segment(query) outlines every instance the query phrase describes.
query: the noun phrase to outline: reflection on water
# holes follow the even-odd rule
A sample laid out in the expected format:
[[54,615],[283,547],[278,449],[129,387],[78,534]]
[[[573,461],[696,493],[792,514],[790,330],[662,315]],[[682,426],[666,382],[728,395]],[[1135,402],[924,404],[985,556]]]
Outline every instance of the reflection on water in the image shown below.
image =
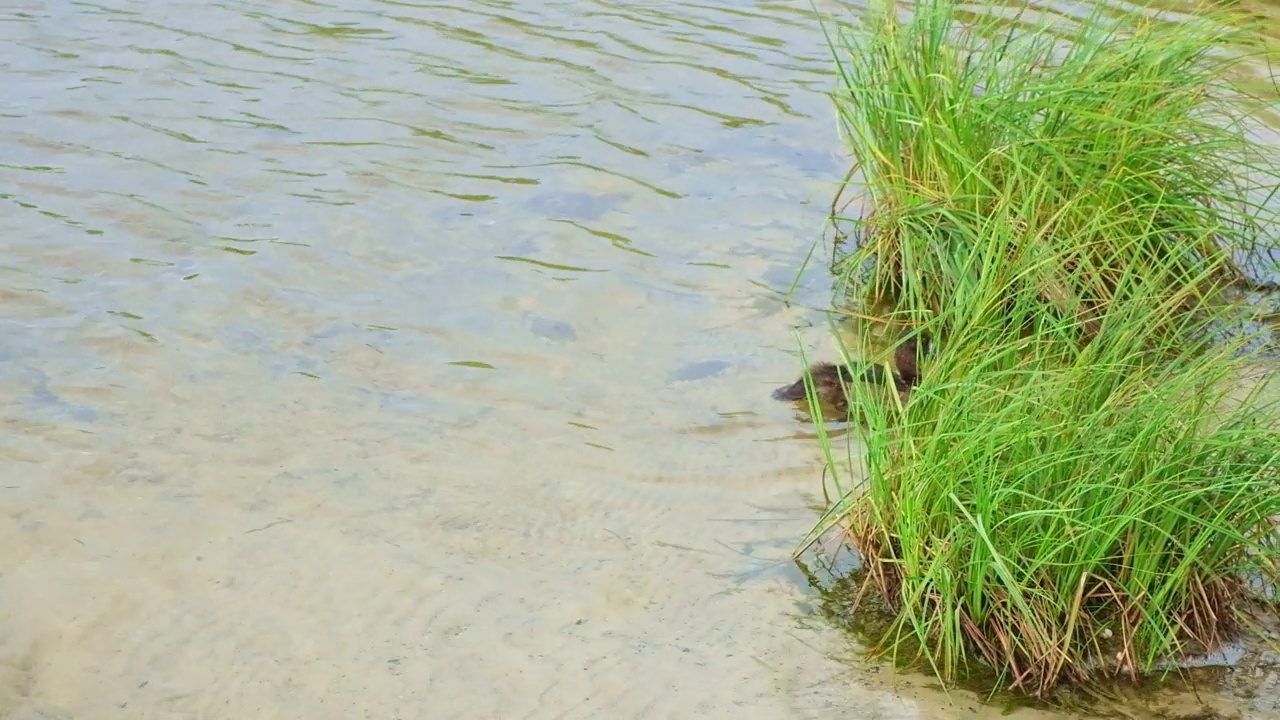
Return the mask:
[[[0,418],[0,715],[19,717],[848,717],[959,717],[973,712],[849,662],[843,640],[806,612],[807,589],[785,557],[813,520],[805,495],[817,491],[818,453],[768,390],[796,373],[791,327],[804,318],[780,307],[767,288],[785,288],[819,232],[835,185],[844,171],[828,100],[830,60],[807,4],[773,2],[659,6],[511,1],[150,3],[11,3],[0,16],[6,91],[0,99],[0,234],[7,250],[0,262]],[[815,269],[801,289],[802,300],[825,301],[825,279]]]

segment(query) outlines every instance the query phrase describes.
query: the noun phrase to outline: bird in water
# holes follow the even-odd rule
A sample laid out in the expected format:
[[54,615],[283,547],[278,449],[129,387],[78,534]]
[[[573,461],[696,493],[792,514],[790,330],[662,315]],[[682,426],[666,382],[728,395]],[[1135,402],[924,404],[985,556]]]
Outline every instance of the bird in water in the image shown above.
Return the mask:
[[[887,386],[885,368],[879,364],[868,364],[856,371],[848,365],[824,362],[812,365],[807,374],[811,377],[815,394],[820,404],[828,406],[843,414],[848,413],[849,401],[844,388],[856,380]],[[894,352],[894,366],[891,375],[892,384],[904,403],[908,400],[912,389],[918,384],[920,377],[918,365],[918,344],[914,339],[900,343]],[[805,376],[790,385],[779,388],[772,394],[774,398],[781,401],[794,401],[803,400],[807,397]]]

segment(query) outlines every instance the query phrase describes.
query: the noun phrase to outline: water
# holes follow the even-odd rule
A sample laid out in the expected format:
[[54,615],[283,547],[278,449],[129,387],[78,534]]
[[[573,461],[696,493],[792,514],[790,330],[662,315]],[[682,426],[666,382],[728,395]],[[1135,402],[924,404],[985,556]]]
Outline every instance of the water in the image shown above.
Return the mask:
[[[776,302],[820,232],[834,188],[845,171],[826,91],[833,81],[827,51],[807,3],[630,4],[459,0],[454,1],[26,2],[0,10],[4,92],[0,97],[0,398],[0,716],[20,718],[638,717],[945,718],[998,713],[862,662],[812,608],[815,597],[786,557],[814,520],[820,455],[793,411],[768,395],[798,372],[792,328],[818,317]],[[828,292],[819,267],[800,286],[800,300],[821,305]],[[821,326],[805,342],[824,352]]]

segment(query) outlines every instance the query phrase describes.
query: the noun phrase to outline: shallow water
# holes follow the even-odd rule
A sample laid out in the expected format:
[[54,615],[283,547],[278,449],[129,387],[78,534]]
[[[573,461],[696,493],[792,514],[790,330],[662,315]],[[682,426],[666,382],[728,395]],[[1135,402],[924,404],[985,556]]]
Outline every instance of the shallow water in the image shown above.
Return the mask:
[[[0,238],[0,398],[0,716],[20,718],[555,717],[945,718],[999,713],[860,661],[814,610],[815,596],[786,557],[811,524],[820,475],[818,450],[793,411],[768,395],[798,371],[792,328],[819,318],[777,302],[816,237],[844,167],[827,99],[832,74],[822,37],[805,3],[604,4],[500,0],[204,3],[12,2],[0,14],[6,91],[0,97]],[[806,275],[799,298],[820,305],[828,291],[820,268]],[[804,340],[823,346],[821,326]]]

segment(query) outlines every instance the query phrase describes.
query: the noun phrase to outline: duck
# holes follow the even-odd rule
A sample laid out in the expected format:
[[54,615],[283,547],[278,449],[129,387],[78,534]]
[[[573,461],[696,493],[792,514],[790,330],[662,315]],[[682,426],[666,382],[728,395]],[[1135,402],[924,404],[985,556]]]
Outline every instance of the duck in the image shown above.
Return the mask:
[[[795,382],[774,391],[773,396],[778,401],[799,401],[807,398],[806,377],[812,378],[814,391],[820,404],[830,407],[842,414],[847,414],[849,409],[849,399],[844,388],[856,380],[887,386],[885,367],[880,364],[865,364],[857,370],[844,363],[821,362],[811,365],[805,375]],[[919,383],[920,375],[918,364],[918,344],[914,339],[899,343],[894,352],[894,367],[890,379],[902,402],[906,403],[914,387]]]

